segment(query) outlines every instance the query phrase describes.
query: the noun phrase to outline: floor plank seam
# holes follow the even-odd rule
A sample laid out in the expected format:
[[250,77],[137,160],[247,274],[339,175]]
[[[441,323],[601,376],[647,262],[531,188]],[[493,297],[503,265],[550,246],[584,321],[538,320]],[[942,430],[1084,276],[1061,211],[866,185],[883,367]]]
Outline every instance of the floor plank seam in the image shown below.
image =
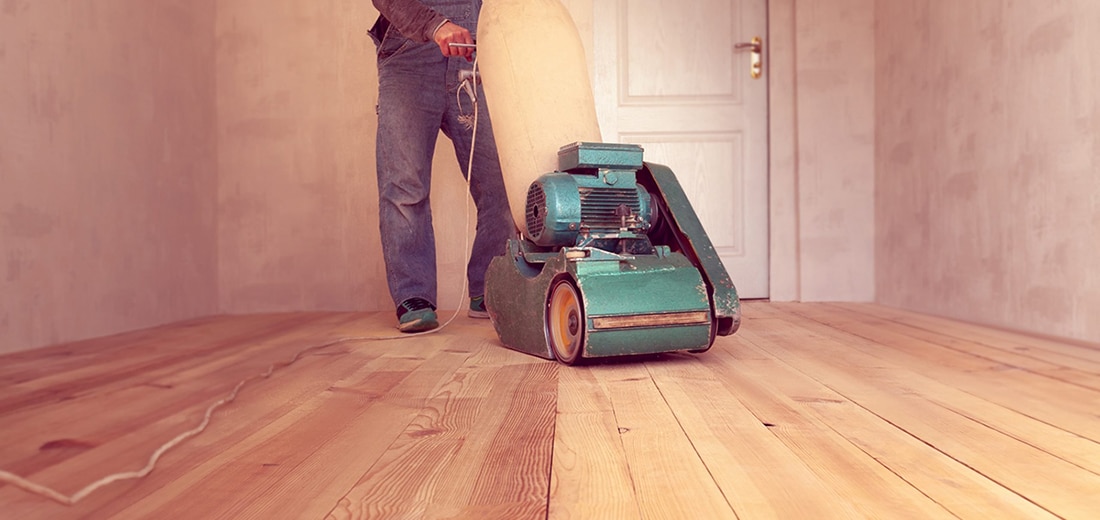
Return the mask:
[[[979,419],[931,398],[928,402],[960,417],[975,423],[1028,446],[1094,475],[1100,476],[1100,473],[1079,464],[1058,454],[1052,453],[1040,446],[1035,445],[1030,441]],[[1017,414],[1092,443],[1100,447],[1100,442],[1078,434],[1021,412],[1004,407],[992,402],[985,401],[993,406],[997,406],[1009,412]],[[978,399],[982,398],[964,391],[962,392]]]
[[[901,334],[916,341],[954,352],[958,354],[1009,367],[1038,377],[1042,377],[1059,383],[1072,385],[1086,390],[1100,393],[1100,388],[1084,385],[1071,380],[1061,379],[1037,370],[1015,364],[1010,364],[1004,361],[948,345],[929,339],[903,332]],[[995,349],[1006,353],[1029,358],[1038,362],[1049,362],[1039,357],[1002,348],[998,345],[951,335],[938,331],[915,326],[901,321],[886,319],[884,320],[899,326],[906,330],[917,330],[963,342],[971,342],[986,348]],[[799,316],[845,334],[856,336],[873,343],[879,343],[874,338],[870,338],[857,332],[849,331],[810,316],[799,314]],[[1100,374],[1075,367],[1060,365],[1053,365],[1059,369],[1068,369],[1079,370],[1087,374],[1100,376]]]
[[[613,399],[610,393],[607,396],[612,405],[611,410],[615,422],[617,438],[620,444],[620,448],[623,453],[630,453],[627,448],[625,439],[623,438],[624,428],[621,424]],[[627,460],[627,474],[630,479],[632,499],[637,507],[640,515],[644,509],[643,505],[639,501],[638,490],[635,476],[636,468],[633,468]]]
[[[866,450],[858,444],[854,442],[846,435],[842,432],[838,430],[826,421],[820,421],[827,427],[850,445],[864,454],[884,469],[894,475],[900,480],[909,485],[912,489],[940,507],[948,514],[961,520],[959,516],[952,511],[945,505],[927,493],[914,483],[900,473],[896,471],[878,457]],[[902,432],[906,431],[892,424],[890,424]],[[909,432],[905,432],[908,436],[913,437]],[[850,399],[848,400],[854,404],[859,405]],[[860,406],[860,408],[866,410],[866,408]]]
[[[1060,430],[1069,434],[1100,445],[1100,439],[1095,439],[1081,434],[1032,415],[1024,411],[1011,408],[970,391],[963,387],[951,385],[951,388],[957,391],[1012,413],[1017,414],[1055,429]],[[803,315],[795,313],[801,317],[829,328],[834,331],[835,336],[845,335],[855,337],[870,344],[888,346],[877,340],[854,331],[848,331],[813,318],[813,317]],[[1042,374],[1027,369],[1016,367],[1023,372],[1038,376],[1046,377]],[[1009,437],[1016,438],[1015,436],[983,423],[980,423]],[[966,418],[973,420],[968,416],[950,408],[945,407],[936,403],[940,406]],[[882,358],[872,353],[865,353],[883,362],[890,363],[891,361]],[[1062,384],[1072,384],[1069,382],[1053,378],[1047,378]],[[912,338],[918,341],[925,343],[921,338]],[[990,360],[995,363],[1001,363],[996,360]],[[920,376],[922,375],[918,372],[912,372]],[[1094,389],[1084,387],[1088,390],[1093,391]]]
[[[946,334],[940,330],[936,330],[931,324],[915,324],[898,317],[880,317],[880,319],[908,328],[946,336],[965,341],[972,341],[986,347],[998,349],[1042,361],[1042,359],[1030,354],[1022,354],[1017,351],[999,346],[989,338],[981,339],[967,338]],[[984,328],[1019,337],[1015,341],[1030,339],[1036,341],[1054,341],[1054,339],[1028,335],[1027,333],[1017,331],[996,329],[990,326],[985,326],[968,322],[955,320],[930,314],[922,315],[935,319],[940,319],[960,326],[972,328]],[[1097,363],[1096,356],[1088,357],[1078,354],[1062,352],[1038,345],[1029,347],[1043,353],[1074,358],[1078,360],[1090,363]],[[841,305],[839,306],[835,303],[826,303],[825,305],[848,312],[860,312]],[[1076,347],[1100,354],[1100,349],[1096,346],[1088,346],[1080,345]],[[1090,372],[1095,375],[1100,375],[1100,372]],[[1072,345],[1071,342],[1064,345]]]
[[650,367],[650,362],[645,362],[646,371],[649,375],[649,380],[654,386],[658,393],[661,397],[664,404],[670,411],[684,437],[691,446],[693,451],[696,455],[707,472],[715,486],[721,494],[730,511],[734,514],[735,518],[739,518],[738,514],[726,492],[719,484],[710,466],[706,463],[706,459],[700,452],[691,436],[684,427],[681,418],[676,412],[675,408],[669,402],[664,392],[658,384]]
[[1017,491],[1004,483],[962,460],[944,451],[932,444],[886,418],[860,405],[860,407],[913,438],[957,463],[965,467],[974,473],[990,481],[1050,514],[1060,518],[1064,518],[1048,508],[1036,502],[1029,497]]
[[543,516],[544,520],[549,520],[550,516],[552,496],[553,494],[553,481],[556,444],[554,440],[556,436],[557,417],[561,414],[558,409],[557,396],[558,391],[555,391],[554,418],[551,425],[550,446],[549,461],[546,479],[547,483],[546,501],[545,502],[546,506]]
[[[416,412],[408,414],[409,419],[391,440],[385,449],[379,451],[378,455],[370,465],[366,467],[355,481],[350,483],[350,485],[327,513],[325,518],[338,518],[336,514],[340,508],[342,502],[347,502],[349,510],[354,509],[362,504],[357,504],[348,497],[354,492],[360,481],[367,477],[384,458],[385,454],[389,452],[399,442],[400,438],[420,416],[426,403],[438,391],[438,384],[427,397],[421,398]],[[425,358],[400,381],[394,388],[398,387],[409,379],[416,371],[424,366],[429,359]],[[451,375],[459,369],[468,359],[456,365]]]
[[[796,371],[811,379],[825,388],[843,397],[849,402],[870,414],[899,431],[932,449],[958,464],[966,468],[975,474],[979,475],[1000,487],[1056,517],[1063,518],[1062,516],[1038,503],[973,466],[942,450],[931,443],[903,427],[886,417],[863,405],[859,401],[840,391],[810,374],[789,363],[781,357],[768,353],[767,349],[750,340],[742,338],[746,343],[752,344],[755,348],[772,356],[776,360],[786,365],[792,370]],[[920,489],[916,490],[924,494]],[[848,440],[845,436],[840,436]]]

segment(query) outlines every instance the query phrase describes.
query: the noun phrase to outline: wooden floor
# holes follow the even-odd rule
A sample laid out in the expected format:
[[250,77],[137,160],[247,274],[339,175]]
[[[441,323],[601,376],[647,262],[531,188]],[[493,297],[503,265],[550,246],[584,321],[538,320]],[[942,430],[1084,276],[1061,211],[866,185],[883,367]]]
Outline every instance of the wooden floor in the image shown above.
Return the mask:
[[[299,361],[245,387],[236,401],[216,411],[207,430],[169,451],[147,478],[109,484],[73,506],[62,505],[10,485],[0,486],[0,518],[650,518],[1099,518],[1100,502],[1100,349],[999,331],[877,306],[850,304],[749,304],[741,331],[702,355],[671,355],[569,368],[501,348],[489,322],[461,317],[439,334],[400,340],[347,342],[307,352]],[[312,346],[345,337],[389,335],[393,330],[390,314],[305,313],[207,318],[90,341],[0,357],[0,468],[69,494],[110,473],[140,469],[158,446],[200,422],[206,409],[243,380]]]

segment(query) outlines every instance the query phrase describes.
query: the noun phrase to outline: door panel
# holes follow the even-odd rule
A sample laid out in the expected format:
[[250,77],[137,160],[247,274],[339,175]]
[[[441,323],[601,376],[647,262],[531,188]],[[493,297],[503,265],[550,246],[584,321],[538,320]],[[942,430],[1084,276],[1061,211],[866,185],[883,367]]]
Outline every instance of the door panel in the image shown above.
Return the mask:
[[750,53],[734,51],[736,44],[760,36],[766,42],[765,0],[608,0],[593,2],[593,86],[604,141],[638,143],[645,148],[645,160],[669,166],[678,177],[743,299],[768,297],[767,146],[767,88],[765,79],[750,78]]
[[[733,54],[714,51],[727,45],[732,28],[737,26],[737,14],[726,1],[717,2],[670,0],[621,1],[619,16],[619,39],[621,90],[625,95],[620,99],[624,104],[643,103],[693,102],[708,98],[717,99],[737,97],[739,84],[735,79]],[[677,59],[663,59],[671,55]],[[692,28],[688,33],[683,28]]]

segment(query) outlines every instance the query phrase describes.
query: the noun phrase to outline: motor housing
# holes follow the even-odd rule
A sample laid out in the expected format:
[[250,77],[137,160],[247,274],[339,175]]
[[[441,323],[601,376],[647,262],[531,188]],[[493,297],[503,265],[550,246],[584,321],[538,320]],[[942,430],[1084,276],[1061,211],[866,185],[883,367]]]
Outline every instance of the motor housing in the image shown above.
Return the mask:
[[624,234],[644,235],[652,225],[653,215],[649,193],[637,184],[634,171],[617,170],[603,168],[588,172],[553,172],[542,175],[531,184],[527,195],[525,216],[528,238],[537,245],[544,247],[559,247],[582,246],[594,241]]

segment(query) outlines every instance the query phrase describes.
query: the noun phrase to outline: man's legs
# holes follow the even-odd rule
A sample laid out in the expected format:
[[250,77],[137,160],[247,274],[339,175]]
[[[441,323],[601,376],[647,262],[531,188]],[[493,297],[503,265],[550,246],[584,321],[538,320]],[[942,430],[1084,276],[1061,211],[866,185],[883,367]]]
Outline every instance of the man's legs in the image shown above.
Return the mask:
[[473,107],[465,93],[456,100],[454,95],[449,95],[448,106],[443,122],[443,131],[453,142],[457,158],[463,172],[469,179],[470,191],[477,210],[477,225],[475,238],[467,268],[470,295],[475,298],[485,295],[485,273],[492,258],[505,253],[507,240],[514,236],[515,232],[492,130],[491,122],[481,86],[478,84],[478,114],[477,137],[474,147],[473,169],[472,176],[467,170],[472,140],[472,131],[458,116],[473,114]]
[[411,298],[423,298],[433,305],[437,302],[435,244],[430,205],[431,165],[435,144],[446,103],[443,82],[443,64],[437,48],[422,46],[400,54],[379,65],[379,93],[377,151],[377,172],[381,239],[389,290],[396,306]]

